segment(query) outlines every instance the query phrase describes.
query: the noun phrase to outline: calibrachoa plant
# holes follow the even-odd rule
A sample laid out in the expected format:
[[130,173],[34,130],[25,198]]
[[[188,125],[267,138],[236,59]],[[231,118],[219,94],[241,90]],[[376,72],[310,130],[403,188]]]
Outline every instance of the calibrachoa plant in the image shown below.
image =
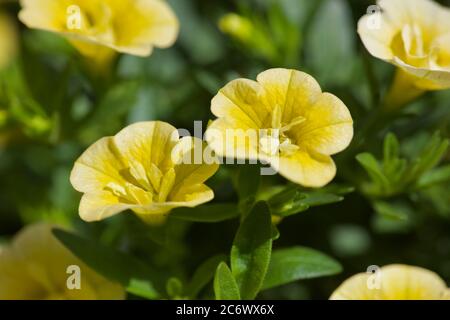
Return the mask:
[[174,0],[19,0],[0,3],[0,299],[271,299],[449,299],[450,213],[450,166],[449,162],[450,10],[443,1],[405,0],[354,1],[350,0],[260,0],[217,2]]

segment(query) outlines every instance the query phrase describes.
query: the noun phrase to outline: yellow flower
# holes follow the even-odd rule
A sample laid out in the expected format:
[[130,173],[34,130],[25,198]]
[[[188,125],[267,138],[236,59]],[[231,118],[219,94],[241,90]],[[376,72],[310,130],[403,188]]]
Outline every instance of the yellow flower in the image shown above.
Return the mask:
[[270,69],[258,75],[257,82],[246,79],[237,79],[227,84],[212,100],[211,109],[213,114],[218,117],[209,127],[206,133],[206,139],[214,151],[221,157],[256,160],[260,160],[269,164],[282,175],[293,182],[309,187],[322,187],[332,180],[336,172],[335,164],[330,156],[343,150],[349,145],[353,135],[352,118],[347,108],[340,99],[329,93],[322,93],[320,86],[313,77],[300,71],[284,69]]
[[169,6],[161,0],[47,0],[21,0],[22,9],[19,15],[20,20],[29,27],[46,30],[59,33],[69,38],[71,42],[82,54],[107,58],[113,50],[124,53],[141,56],[147,56],[151,54],[154,46],[164,48],[171,46],[176,40],[178,33],[178,20]]
[[398,264],[381,267],[375,274],[367,273],[356,274],[345,281],[334,291],[330,298],[333,300],[427,300],[450,299],[449,290],[445,282],[435,273],[426,269],[418,267]]
[[369,14],[361,18],[358,24],[358,32],[366,48],[372,55],[395,65],[399,68],[392,89],[388,95],[387,102],[393,106],[404,104],[427,90],[436,90],[450,88],[450,10],[430,0],[379,0],[380,13]]
[[248,39],[252,37],[252,33],[254,33],[254,28],[252,22],[248,19],[239,15],[232,13],[230,13],[225,15],[221,18],[219,22],[219,26],[222,32],[229,34],[234,37],[244,42],[248,40]]
[[79,211],[81,218],[87,221],[100,220],[128,209],[133,211],[146,221],[163,220],[163,216],[175,207],[193,207],[211,200],[214,195],[212,190],[203,183],[216,172],[218,168],[217,160],[208,165],[201,157],[200,162],[192,157],[191,161],[184,161],[187,155],[203,153],[205,148],[203,142],[199,138],[186,137],[180,138],[176,129],[168,123],[156,121],[136,123],[125,128],[113,137],[106,137],[99,140],[86,150],[76,162],[71,174],[71,182],[75,189],[84,193],[80,205]]
[[9,65],[9,64],[14,57],[16,53],[18,48],[17,39],[17,32],[16,27],[14,23],[11,18],[7,16],[0,12],[0,71]]
[[[17,234],[10,245],[0,249],[0,300],[13,300],[69,299],[81,300],[104,299],[124,299],[126,291],[119,285],[107,280],[90,269],[62,245],[51,233],[52,226],[47,224],[34,224],[27,227]],[[71,271],[70,266],[79,266],[79,290],[71,285],[76,285],[76,281],[71,281],[70,276],[76,273]]]

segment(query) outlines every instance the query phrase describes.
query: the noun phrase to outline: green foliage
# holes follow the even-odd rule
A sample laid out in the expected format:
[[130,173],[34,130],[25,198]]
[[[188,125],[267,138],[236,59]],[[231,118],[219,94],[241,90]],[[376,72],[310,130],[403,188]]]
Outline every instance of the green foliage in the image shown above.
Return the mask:
[[240,300],[240,295],[238,286],[235,279],[232,274],[230,269],[225,262],[221,262],[217,268],[214,280],[214,288],[215,296],[217,300]]
[[[299,28],[298,21],[291,19],[286,19],[285,12],[287,3],[280,3],[277,1],[272,1],[266,5],[269,7],[268,14],[264,14],[254,10],[252,5],[244,2],[240,3],[240,9],[241,15],[233,14],[224,16],[219,22],[219,26],[222,31],[235,39],[238,45],[249,51],[255,56],[268,62],[282,66],[294,66],[298,63],[301,46],[302,37]],[[294,4],[300,7],[307,7],[302,4]]]
[[263,289],[267,289],[299,280],[308,279],[336,274],[342,271],[342,267],[337,261],[318,251],[309,248],[301,247],[291,247],[293,248],[279,249],[273,251],[270,264],[263,285]]
[[228,258],[224,255],[218,255],[212,257],[208,259],[202,264],[198,267],[188,285],[186,292],[189,297],[196,297],[201,290],[213,279],[217,269],[219,265]]
[[364,192],[372,197],[377,198],[391,197],[403,193],[413,192],[441,183],[448,181],[450,178],[448,166],[435,168],[444,156],[448,148],[449,140],[441,138],[440,133],[435,133],[427,144],[419,152],[413,159],[406,159],[401,157],[400,152],[399,143],[394,134],[390,133],[384,138],[383,160],[379,161],[371,153],[360,153],[356,158],[366,171],[371,180],[362,186]]
[[344,199],[342,195],[353,191],[353,188],[349,187],[337,187],[333,189],[331,188],[325,188],[315,191],[308,191],[298,186],[292,185],[285,188],[271,197],[268,201],[270,207],[273,214],[284,217],[296,214],[307,210],[312,207],[330,204],[342,201]]
[[219,222],[230,219],[234,218],[239,215],[239,211],[236,205],[229,203],[224,204],[218,204],[204,205],[200,207],[194,208],[177,208],[171,212],[171,217],[178,219],[195,222],[212,223]]
[[169,278],[166,284],[166,291],[169,297],[173,299],[177,299],[182,297],[183,291],[183,285],[181,281],[177,278],[174,277],[170,278]]
[[[354,31],[355,27],[351,21],[347,1],[343,0],[324,0],[320,6],[311,25],[305,45],[305,56],[318,79],[320,83],[328,85],[337,85],[348,80],[351,75],[353,66],[358,62],[355,47],[355,40],[356,36]],[[336,63],[339,61],[349,61],[351,64]]]
[[[364,0],[263,0],[233,1],[168,0],[180,19],[180,37],[172,48],[154,50],[150,57],[137,57],[120,53],[104,73],[97,72],[61,35],[20,27],[20,54],[8,68],[0,71],[0,243],[8,243],[15,232],[28,224],[46,221],[70,228],[74,233],[54,229],[55,236],[89,267],[107,278],[121,283],[131,296],[149,299],[293,299],[304,298],[327,299],[342,280],[375,264],[381,265],[400,261],[433,269],[449,282],[450,171],[449,152],[450,124],[449,91],[431,91],[402,109],[387,113],[382,106],[383,96],[388,89],[394,68],[366,52],[356,32],[357,21],[374,1]],[[217,174],[206,182],[216,195],[211,202],[194,208],[176,208],[164,224],[148,226],[130,212],[96,223],[84,223],[78,216],[80,196],[71,186],[69,178],[74,162],[89,145],[102,137],[114,135],[129,123],[163,119],[178,128],[192,129],[193,120],[203,121],[204,127],[213,117],[210,111],[211,98],[229,81],[241,77],[253,79],[259,72],[274,67],[288,67],[308,72],[317,79],[323,90],[339,97],[349,109],[354,121],[355,137],[350,147],[338,155],[333,155],[338,170],[334,182],[322,188],[305,188],[288,182],[280,176],[260,176],[260,165],[222,165]],[[19,2],[10,1],[0,9],[13,17],[18,12]]]
[[256,196],[258,192],[260,185],[261,176],[260,171],[260,167],[257,165],[241,165],[237,171],[237,176],[235,186],[237,192],[239,197],[239,208],[241,212],[246,213],[254,204],[256,200]]
[[266,203],[262,202],[258,202],[243,220],[234,240],[231,252],[231,268],[233,276],[236,279],[242,299],[254,299],[261,287],[270,261],[272,246],[272,235],[270,211]]

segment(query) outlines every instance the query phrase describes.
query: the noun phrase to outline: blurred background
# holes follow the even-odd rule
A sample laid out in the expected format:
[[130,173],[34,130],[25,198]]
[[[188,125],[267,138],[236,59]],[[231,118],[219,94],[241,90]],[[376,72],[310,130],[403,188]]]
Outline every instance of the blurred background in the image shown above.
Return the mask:
[[[78,216],[79,195],[69,184],[69,174],[75,160],[88,146],[101,137],[115,134],[127,124],[144,120],[161,120],[192,131],[194,119],[203,121],[204,129],[211,116],[210,100],[228,81],[240,77],[254,79],[259,72],[274,67],[295,68],[309,73],[317,79],[323,89],[340,97],[351,111],[357,132],[388,87],[395,68],[370,56],[363,47],[356,31],[356,23],[373,2],[361,0],[264,0],[233,1],[168,0],[178,16],[181,26],[179,39],[171,49],[155,50],[149,58],[120,55],[108,70],[93,70],[64,39],[54,34],[25,28],[17,19],[19,5],[14,1],[0,1],[1,29],[6,20],[16,29],[18,46],[14,60],[0,71],[0,246],[23,226],[38,221],[46,221],[74,227],[81,233],[139,256],[160,272],[162,278],[174,276],[184,279],[191,276],[197,266],[212,254],[228,253],[238,224],[235,220],[214,224],[194,224],[171,219],[162,227],[145,227],[132,214],[120,215],[99,223],[83,223]],[[298,282],[262,292],[259,298],[292,299],[326,299],[344,279],[373,265],[400,263],[422,266],[438,273],[450,284],[450,194],[449,151],[442,151],[440,179],[424,185],[416,181],[385,187],[377,186],[355,159],[356,152],[351,149],[336,157],[339,172],[333,184],[347,190],[344,201],[314,208],[283,220],[278,226],[282,237],[273,244],[275,248],[296,245],[308,246],[333,256],[343,265],[343,272],[335,276]],[[435,145],[443,146],[450,135],[450,90],[427,94],[402,111],[402,116],[385,124],[364,141],[358,152],[370,152],[378,159],[383,159],[383,140],[389,131],[398,137],[401,157],[412,163]],[[215,191],[215,202],[231,202],[237,199],[233,182],[234,166],[223,166],[209,184]],[[276,175],[263,183],[268,187],[287,183]],[[448,6],[450,1],[439,1]]]

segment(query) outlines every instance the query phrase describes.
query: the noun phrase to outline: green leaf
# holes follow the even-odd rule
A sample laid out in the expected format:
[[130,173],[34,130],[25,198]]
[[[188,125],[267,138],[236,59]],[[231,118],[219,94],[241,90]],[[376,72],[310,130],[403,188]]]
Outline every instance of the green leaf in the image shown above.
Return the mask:
[[[314,71],[320,83],[324,85],[331,85],[335,84],[341,86],[349,80],[353,66],[356,61],[355,32],[355,28],[348,3],[344,0],[324,0],[314,17],[314,19],[306,36],[305,49],[305,58]],[[326,50],[324,50],[324,44],[326,44]]]
[[239,207],[241,210],[241,212],[246,212],[252,207],[255,202],[256,195],[258,191],[261,177],[260,166],[256,165],[246,164],[248,165],[241,165],[239,168],[236,181],[236,188],[239,198]]
[[176,0],[168,0],[171,6],[175,12],[183,28],[181,28],[178,42],[190,56],[195,63],[206,65],[212,63],[221,59],[226,52],[222,38],[216,28],[212,28],[204,15],[200,15],[197,7],[192,1]]
[[329,241],[334,253],[342,257],[354,257],[365,253],[369,248],[371,244],[371,239],[369,234],[367,230],[360,226],[353,224],[339,224],[334,226],[333,226],[329,233]]
[[272,225],[272,241],[278,240],[280,236],[280,233],[276,225]]
[[436,184],[444,183],[448,181],[450,181],[450,163],[449,165],[443,166],[427,172],[423,175],[421,177],[417,183],[417,188],[426,188],[432,186]]
[[128,285],[126,285],[126,291],[136,296],[137,296],[148,299],[159,299],[159,295],[156,291],[155,293],[155,289],[153,286],[150,281],[131,278]]
[[198,293],[213,279],[217,268],[220,263],[227,260],[227,257],[224,255],[217,255],[208,259],[198,267],[193,276],[187,287],[186,293],[188,297],[193,298],[197,297]]
[[344,198],[341,196],[335,195],[335,194],[319,192],[313,192],[306,194],[305,198],[300,201],[302,203],[311,207],[323,205],[330,204],[342,201]]
[[174,277],[172,277],[168,279],[166,286],[166,291],[169,296],[170,297],[174,299],[181,297],[181,296],[183,292],[183,285],[179,278]]
[[409,212],[408,208],[401,204],[390,203],[385,201],[376,201],[372,204],[376,212],[382,216],[387,219],[400,221],[404,221],[408,220],[409,216]]
[[[342,196],[331,193],[321,191],[303,192],[297,186],[293,187],[289,186],[288,187],[271,197],[268,202],[270,208],[273,214],[285,217],[305,211],[311,207],[329,204],[341,201],[344,199]],[[347,188],[340,191],[347,191],[350,189]]]
[[134,257],[111,248],[102,245],[95,241],[89,240],[59,229],[53,229],[53,233],[60,242],[76,256],[94,270],[100,274],[111,280],[116,281],[124,286],[128,292],[150,299],[157,299],[161,295],[155,290],[155,285],[158,281],[158,275],[147,265]]
[[356,156],[357,161],[362,165],[374,182],[375,182],[380,185],[385,186],[389,186],[389,181],[382,171],[381,167],[376,159],[372,154],[368,153],[361,153]]
[[222,204],[208,204],[193,208],[186,208],[188,207],[174,209],[170,214],[170,217],[188,221],[197,222],[211,223],[220,222],[226,220],[233,219],[239,215],[239,210],[235,204],[227,203]]
[[336,274],[342,271],[342,267],[337,261],[322,253],[313,249],[298,246],[290,248],[274,250],[271,260],[270,265],[265,278],[263,286],[264,290],[295,281],[303,279],[309,279]]
[[427,171],[431,169],[437,165],[440,161],[444,155],[448,148],[449,144],[449,140],[443,140],[438,132],[431,137],[430,141],[415,160],[409,171],[407,173],[407,181],[413,181],[418,178]]
[[234,240],[231,252],[231,266],[232,272],[239,286],[241,297],[244,299],[254,299],[261,288],[269,264],[272,245],[272,232],[271,215],[268,207],[265,202],[258,202],[242,222]]
[[384,141],[384,149],[383,153],[384,157],[384,160],[383,160],[385,164],[398,158],[399,154],[399,142],[395,135],[392,133],[388,133],[385,138]]
[[91,115],[83,123],[83,131],[81,131],[81,139],[84,141],[91,142],[98,138],[99,135],[106,135],[117,130],[122,127],[124,118],[128,113],[136,104],[138,101],[139,83],[136,81],[129,80],[120,82],[111,87],[110,87],[97,106],[93,110]]
[[309,16],[313,13],[314,6],[316,6],[317,1],[303,0],[280,0],[276,2],[278,2],[281,7],[286,18],[292,23],[297,24],[300,28],[307,21]]
[[237,191],[240,199],[245,199],[249,197],[254,197],[256,194],[259,188],[260,179],[261,175],[260,170],[260,165],[253,165],[249,164],[247,165],[242,165],[239,167],[236,186]]
[[235,280],[229,268],[225,262],[221,262],[217,268],[214,280],[214,289],[216,300],[240,300],[239,289]]
[[288,186],[288,187],[273,196],[267,201],[272,213],[279,216],[289,216],[301,212],[305,211],[309,209],[309,205],[302,203],[301,200],[305,198],[305,195],[300,192],[297,187]]

